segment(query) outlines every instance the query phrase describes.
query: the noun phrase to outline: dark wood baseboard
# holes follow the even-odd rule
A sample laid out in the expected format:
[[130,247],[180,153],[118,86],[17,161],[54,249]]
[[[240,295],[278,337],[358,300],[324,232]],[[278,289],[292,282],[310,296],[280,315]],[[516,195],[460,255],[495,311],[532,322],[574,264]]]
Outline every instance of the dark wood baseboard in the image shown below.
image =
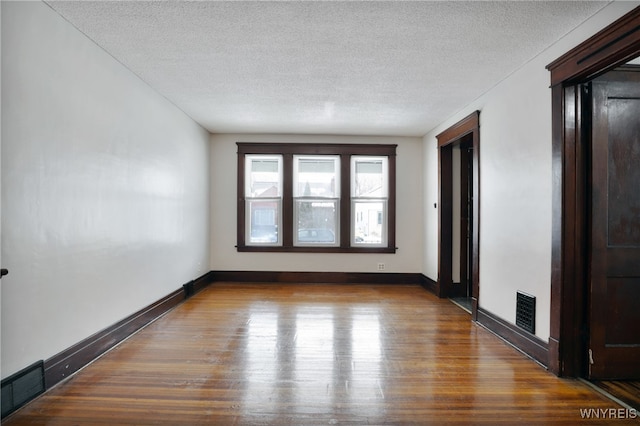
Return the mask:
[[200,277],[185,284],[183,286],[185,298],[188,298],[196,294],[202,290],[207,286],[214,281],[213,279],[214,275],[213,271],[210,271]]
[[214,275],[213,271],[209,271],[195,280],[193,281],[194,285],[194,294],[198,293],[214,281]]
[[[175,307],[191,295],[202,289],[211,282],[212,273],[208,272],[202,276],[186,284],[181,288],[109,327],[85,339],[63,351],[44,361],[45,379],[45,386],[47,390],[71,375],[145,326]],[[187,292],[188,287],[192,289],[191,293]]]
[[212,271],[211,276],[212,281],[239,282],[263,282],[286,283],[325,283],[348,284],[423,284],[422,274],[418,273],[366,273],[344,272],[290,272],[268,271]]
[[542,365],[548,367],[549,351],[548,344],[540,339],[536,336],[508,322],[481,308],[477,308],[477,322],[484,327],[512,345]]
[[560,376],[562,371],[560,362],[560,358],[559,341],[552,337],[550,337],[548,347],[549,351],[547,368],[553,373]]
[[428,290],[429,291],[434,294],[437,294],[438,285],[437,282],[426,276],[422,274],[420,274],[421,282],[420,281],[421,286]]

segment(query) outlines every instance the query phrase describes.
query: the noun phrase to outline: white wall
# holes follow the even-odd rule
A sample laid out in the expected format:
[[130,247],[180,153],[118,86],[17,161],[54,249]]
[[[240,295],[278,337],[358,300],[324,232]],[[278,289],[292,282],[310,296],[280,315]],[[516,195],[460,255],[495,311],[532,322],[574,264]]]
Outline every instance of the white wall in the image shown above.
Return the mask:
[[536,335],[543,340],[548,340],[550,323],[551,224],[551,105],[550,76],[545,66],[638,5],[638,2],[614,2],[538,56],[484,95],[433,130],[424,137],[425,203],[425,249],[423,263],[424,274],[437,280],[437,210],[433,208],[438,189],[436,135],[475,110],[480,110],[480,282],[479,306],[510,322],[515,323],[516,290],[522,290],[537,297]]
[[[245,135],[224,134],[211,137],[212,199],[211,270],[267,271],[298,271],[377,272],[377,263],[385,263],[385,272],[421,273],[422,231],[422,214],[423,210],[422,191],[422,142],[420,138],[389,137],[282,135]],[[237,142],[344,143],[365,143],[398,144],[396,164],[397,172],[396,244],[399,249],[395,254],[365,254],[343,253],[339,254],[279,253],[240,253],[235,250],[236,241],[237,153]]]
[[180,288],[184,283],[209,271],[209,134],[41,2],[2,2],[2,263],[11,273],[2,280],[2,377],[7,376],[37,360],[47,358]]

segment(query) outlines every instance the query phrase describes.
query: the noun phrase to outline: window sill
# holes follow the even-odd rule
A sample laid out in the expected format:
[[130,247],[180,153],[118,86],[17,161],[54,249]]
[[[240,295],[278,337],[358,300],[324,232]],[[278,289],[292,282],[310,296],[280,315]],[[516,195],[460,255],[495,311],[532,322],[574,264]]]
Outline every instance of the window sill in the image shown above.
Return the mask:
[[288,253],[379,253],[396,253],[397,248],[389,247],[320,247],[298,246],[286,247],[280,246],[276,247],[272,246],[248,246],[236,246],[238,252],[265,252]]

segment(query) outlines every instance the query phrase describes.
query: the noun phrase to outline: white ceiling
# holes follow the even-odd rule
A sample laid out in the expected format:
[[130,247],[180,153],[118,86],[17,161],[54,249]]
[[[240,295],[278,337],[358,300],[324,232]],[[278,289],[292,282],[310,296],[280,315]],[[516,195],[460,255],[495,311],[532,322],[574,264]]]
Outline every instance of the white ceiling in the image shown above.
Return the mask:
[[468,104],[602,8],[607,2],[573,1],[531,1],[471,2],[454,1],[386,2],[360,1],[281,2],[207,1],[54,1],[46,2],[92,40],[212,133],[300,133],[421,136]]

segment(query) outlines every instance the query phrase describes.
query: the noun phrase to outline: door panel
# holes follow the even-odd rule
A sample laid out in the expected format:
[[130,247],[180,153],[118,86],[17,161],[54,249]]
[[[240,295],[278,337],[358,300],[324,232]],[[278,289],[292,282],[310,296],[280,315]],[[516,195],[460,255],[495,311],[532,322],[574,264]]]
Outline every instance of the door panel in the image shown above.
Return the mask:
[[607,108],[609,137],[608,168],[609,173],[608,192],[608,247],[640,247],[640,193],[639,189],[640,177],[640,146],[637,138],[640,131],[640,99],[625,99],[609,98],[607,102]]
[[[609,312],[606,340],[606,345],[633,345],[638,343],[637,327],[630,327],[629,324],[640,324],[640,309],[638,309],[637,291],[640,286],[640,278],[629,278],[609,277],[607,281],[607,305],[614,307]],[[639,364],[640,359],[636,359]]]
[[591,152],[591,218],[589,347],[591,351],[589,374],[591,379],[640,378],[640,73],[633,67],[621,71],[613,71],[593,81],[593,110]]

